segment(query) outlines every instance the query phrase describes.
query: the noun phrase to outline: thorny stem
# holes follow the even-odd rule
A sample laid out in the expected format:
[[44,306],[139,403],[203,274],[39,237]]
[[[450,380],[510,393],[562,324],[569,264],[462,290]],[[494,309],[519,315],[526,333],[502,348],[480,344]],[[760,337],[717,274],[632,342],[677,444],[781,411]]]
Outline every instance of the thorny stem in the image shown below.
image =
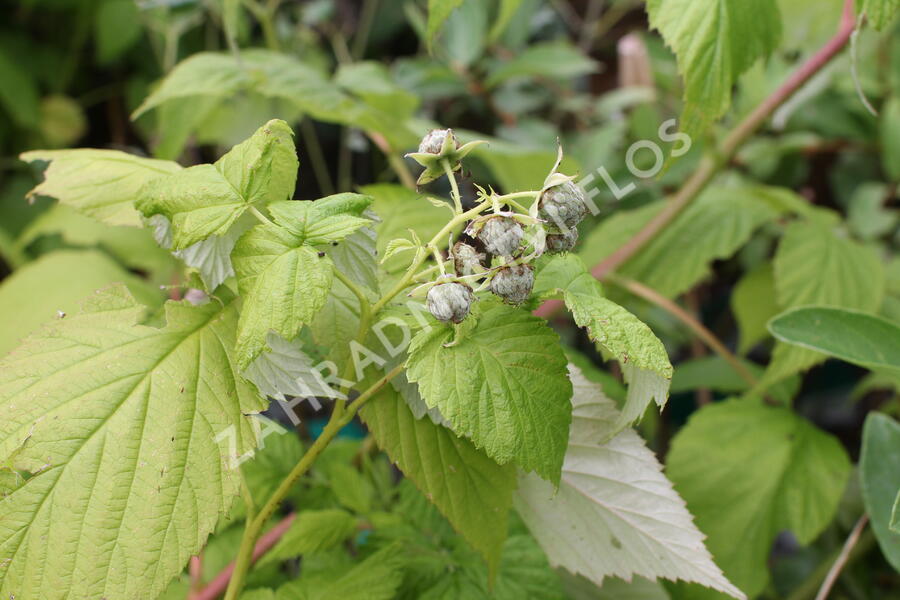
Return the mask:
[[[846,46],[855,27],[854,0],[846,0],[838,31],[824,46],[802,65],[776,90],[756,107],[724,140],[715,155],[705,156],[691,176],[655,217],[625,243],[591,270],[593,277],[602,280],[636,254],[700,194],[719,171],[729,163],[743,143],[764,124],[774,111],[792,96],[810,79],[827,65]],[[535,311],[535,315],[547,317],[556,312],[563,304],[558,300],[549,300]]]
[[350,422],[362,406],[368,401],[392,379],[402,371],[405,365],[401,364],[382,377],[347,406],[346,410],[333,412],[323,431],[269,498],[254,518],[249,522],[239,550],[225,596],[225,600],[236,600],[243,586],[246,574],[253,560],[253,550],[259,533],[298,479],[306,473],[316,459],[342,428]]

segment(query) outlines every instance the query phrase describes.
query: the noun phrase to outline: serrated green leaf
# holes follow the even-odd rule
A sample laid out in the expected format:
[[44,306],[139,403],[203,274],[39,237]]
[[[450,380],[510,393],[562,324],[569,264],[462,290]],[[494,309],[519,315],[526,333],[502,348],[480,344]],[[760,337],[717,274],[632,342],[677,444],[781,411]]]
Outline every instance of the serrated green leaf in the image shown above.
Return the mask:
[[627,399],[620,415],[619,430],[640,419],[651,402],[655,401],[660,408],[665,406],[673,370],[664,346],[648,326],[622,307],[602,296],[602,285],[586,271],[583,262],[577,256],[569,254],[552,258],[538,274],[535,289],[536,293],[549,293],[553,290],[562,290],[564,300],[578,326],[587,328],[589,336],[620,363],[628,388]]
[[286,340],[295,339],[303,325],[311,323],[316,314],[324,305],[332,285],[333,271],[330,259],[317,253],[315,249],[303,244],[303,240],[289,231],[273,225],[263,224],[252,228],[238,240],[232,255],[232,259],[243,301],[243,306],[239,322],[236,354],[239,366],[244,370],[266,347],[268,332],[273,331]]
[[776,338],[784,342],[812,350],[876,371],[881,370],[900,375],[900,328],[893,322],[871,314],[839,308],[819,307],[799,307],[780,314],[769,323],[769,329]]
[[571,412],[571,386],[566,373],[566,361],[556,334],[540,319],[520,310],[488,300],[482,300],[473,317],[478,322],[451,347],[443,346],[454,338],[454,328],[436,324],[417,333],[410,344],[407,376],[409,380],[418,383],[420,392],[429,407],[437,407],[456,432],[469,438],[500,465],[515,461],[524,471],[533,471],[554,483],[558,481],[567,439]]
[[576,368],[570,367],[573,384],[573,419],[562,479],[557,493],[550,484],[533,475],[521,475],[514,499],[516,509],[547,554],[551,564],[585,576],[600,586],[608,575],[630,579],[633,575],[697,582],[740,599],[745,596],[724,577],[703,544],[703,534],[694,526],[692,518],[662,472],[661,466],[638,434],[631,430],[620,431],[618,424],[621,419],[614,402],[605,396],[599,386],[586,380]]
[[340,504],[355,513],[365,515],[371,510],[374,489],[370,481],[355,467],[345,462],[335,462],[322,469],[327,475],[331,490]]
[[275,222],[295,235],[305,243],[311,245],[325,244],[340,241],[361,228],[372,224],[370,220],[362,216],[372,201],[372,197],[351,193],[341,193],[313,201],[289,201],[275,202],[267,207]]
[[775,286],[773,269],[771,263],[764,263],[743,276],[734,287],[731,298],[731,307],[738,325],[740,336],[738,350],[741,354],[745,354],[759,342],[766,338],[768,334],[766,326],[769,319],[778,313],[778,309],[775,296]]
[[173,250],[182,250],[213,235],[224,235],[250,207],[284,200],[293,195],[298,163],[290,129],[283,121],[273,120],[261,127],[247,140],[236,146],[212,165],[207,164],[194,166],[167,177],[158,178],[144,185],[134,206],[148,218],[159,213],[171,221]]
[[111,225],[141,226],[141,219],[133,204],[138,198],[139,192],[146,182],[181,171],[181,167],[175,162],[143,158],[115,150],[74,149],[49,151],[39,150],[24,153],[19,157],[26,162],[49,162],[44,181],[30,191],[29,196],[43,195],[52,197],[95,219]]
[[341,509],[324,509],[322,510],[309,510],[300,512],[291,524],[289,529],[273,548],[263,558],[264,563],[286,559],[309,553],[313,553],[329,549],[344,542],[355,533],[357,522],[353,515]]
[[[716,260],[728,258],[748,241],[757,228],[776,217],[778,213],[759,197],[757,189],[752,187],[738,188],[715,187],[706,191],[645,247],[618,269],[620,274],[641,282],[669,298],[673,298],[690,289],[710,274],[710,265]],[[579,254],[590,265],[596,264],[614,252],[629,237],[629,233],[636,232],[662,209],[663,203],[659,202],[624,213],[617,214],[605,221],[585,238]]]
[[[777,301],[781,310],[808,305],[831,306],[873,312],[881,305],[885,284],[884,267],[876,252],[872,249],[841,236],[830,227],[818,222],[799,222],[788,227],[775,254],[774,269]],[[785,377],[805,370],[821,361],[824,357],[820,353],[778,342],[775,347],[772,358],[761,385],[770,385]]]
[[158,289],[130,273],[103,253],[93,250],[60,250],[45,255],[15,271],[0,283],[0,314],[5,315],[0,332],[0,357],[11,350],[27,335],[44,323],[57,319],[60,311],[64,314],[75,314],[82,299],[98,289],[117,283],[124,283],[140,301],[154,308],[160,307],[163,299]]
[[515,471],[512,465],[499,465],[467,439],[459,437],[449,429],[435,424],[430,419],[416,419],[394,389],[386,387],[362,409],[360,414],[378,444],[419,489],[431,501],[470,544],[485,557],[492,571],[498,568],[501,550],[507,534],[507,516],[512,500],[512,492],[515,486]]
[[497,67],[490,71],[485,82],[487,86],[494,87],[510,79],[520,77],[543,77],[553,79],[571,79],[592,73],[597,70],[597,63],[585,55],[574,46],[566,42],[546,42],[529,46],[523,52],[516,54],[508,61],[501,63]]
[[894,568],[900,570],[900,534],[890,529],[893,508],[900,489],[900,423],[884,414],[873,412],[867,416],[863,429],[863,438],[860,459],[860,479],[864,504],[871,521],[876,538],[885,557]]
[[708,536],[707,546],[728,578],[750,597],[756,596],[765,586],[768,579],[767,563],[775,536],[785,529],[791,530],[802,545],[811,543],[833,519],[850,470],[849,458],[838,440],[818,429],[786,408],[768,406],[752,401],[731,401],[706,406],[692,416],[687,425],[674,438],[667,460],[666,472],[694,515],[698,526]]
[[659,31],[668,46],[672,48],[677,57],[678,69],[684,80],[684,106],[681,129],[691,135],[699,134],[711,123],[723,115],[730,105],[732,90],[740,75],[758,60],[774,51],[781,37],[781,20],[776,0],[760,0],[751,3],[744,0],[647,0],[647,11],[651,27]]
[[47,598],[60,596],[150,599],[156,597],[199,549],[237,493],[240,477],[231,460],[256,446],[257,433],[248,415],[266,407],[251,385],[242,382],[232,360],[236,314],[234,301],[212,302],[198,307],[176,302],[167,304],[167,324],[162,330],[136,324],[145,310],[121,286],[92,295],[79,315],[64,318],[30,337],[26,343],[0,362],[0,395],[4,418],[0,428],[0,461],[32,476],[0,504],[0,542],[5,559],[0,566],[0,587],[4,596]]
[[891,24],[900,10],[900,0],[864,0],[856,5],[862,4],[862,9],[865,13],[869,21],[875,29],[882,30]]

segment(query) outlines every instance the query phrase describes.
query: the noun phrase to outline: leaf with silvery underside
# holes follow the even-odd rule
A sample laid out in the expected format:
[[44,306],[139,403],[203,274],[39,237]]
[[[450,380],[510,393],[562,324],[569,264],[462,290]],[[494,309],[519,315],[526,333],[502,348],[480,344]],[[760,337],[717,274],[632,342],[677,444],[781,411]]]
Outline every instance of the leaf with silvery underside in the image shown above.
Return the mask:
[[571,387],[565,370],[566,362],[556,334],[540,319],[520,310],[488,299],[480,300],[472,316],[474,323],[469,331],[459,334],[452,346],[445,345],[453,339],[455,330],[449,326],[437,323],[417,333],[410,344],[407,377],[418,384],[420,393],[429,407],[437,407],[456,433],[467,437],[500,464],[514,462],[526,471],[534,471],[555,484],[558,480],[568,433]]
[[29,192],[29,196],[42,195],[52,197],[88,216],[111,225],[142,226],[141,216],[132,206],[145,182],[183,170],[177,163],[140,157],[120,151],[92,149],[51,150],[37,150],[24,153],[19,157],[28,163],[48,162],[44,180]]
[[4,416],[0,429],[0,462],[31,476],[0,504],[0,584],[2,596],[23,598],[92,597],[155,599],[204,542],[239,491],[240,477],[232,459],[256,447],[257,429],[248,415],[265,409],[265,401],[238,374],[232,352],[237,318],[236,301],[226,295],[200,306],[171,302],[166,305],[166,326],[159,329],[138,324],[146,312],[120,285],[97,293],[86,300],[80,314],[67,316],[29,337],[24,344],[0,362],[0,402]]
[[600,586],[607,577],[630,578],[637,575],[651,579],[661,578],[695,582],[741,599],[746,598],[722,573],[703,544],[704,536],[693,523],[693,518],[662,472],[662,467],[637,433],[632,430],[621,431],[618,424],[621,419],[614,402],[605,396],[600,386],[585,379],[577,368],[570,367],[573,389],[573,415],[568,448],[558,491],[537,476],[521,474],[514,502],[516,509],[546,553],[551,564],[584,576]]
[[673,370],[664,346],[648,326],[626,310],[603,296],[601,284],[588,273],[581,259],[573,253],[554,257],[543,264],[536,278],[535,294],[546,297],[561,293],[578,326],[587,328],[590,338],[620,363],[628,388],[626,401],[619,417],[618,431],[641,418],[649,404],[655,401],[660,408],[665,407]]
[[172,246],[174,250],[182,250],[213,235],[225,235],[236,221],[252,207],[288,199],[293,194],[298,164],[290,129],[284,121],[273,120],[262,127],[247,140],[236,146],[214,163],[194,166],[171,175],[150,181],[143,186],[134,205],[145,217],[161,214],[169,220],[173,229]]
[[232,254],[232,258],[243,303],[239,324],[236,352],[239,366],[244,369],[267,348],[267,336],[271,330],[285,339],[295,339],[304,324],[310,324],[325,304],[333,279],[333,269],[330,259],[304,243],[302,238],[276,225],[262,224],[251,229],[239,239]]
[[267,344],[268,350],[259,355],[242,373],[243,377],[252,382],[263,396],[283,401],[289,396],[299,398],[344,398],[346,397],[326,382],[323,374],[318,371],[309,356],[304,353],[297,342],[287,341],[272,331],[267,334]]
[[359,229],[337,244],[327,248],[326,252],[334,264],[335,268],[344,274],[355,283],[375,292],[379,290],[377,255],[377,234],[372,227],[367,226]]

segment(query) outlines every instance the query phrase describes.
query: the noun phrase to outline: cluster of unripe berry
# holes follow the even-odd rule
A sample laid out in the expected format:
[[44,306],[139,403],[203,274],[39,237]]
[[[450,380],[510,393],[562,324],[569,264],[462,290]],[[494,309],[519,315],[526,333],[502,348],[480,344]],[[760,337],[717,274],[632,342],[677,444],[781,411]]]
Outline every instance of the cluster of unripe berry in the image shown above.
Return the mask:
[[[559,253],[572,250],[578,238],[577,224],[589,213],[583,191],[568,177],[555,173],[555,167],[542,190],[531,193],[517,193],[509,196],[530,195],[536,199],[533,206],[527,209],[505,197],[481,191],[482,207],[490,212],[479,214],[466,223],[463,235],[449,250],[454,273],[445,273],[441,263],[441,274],[428,286],[427,308],[435,318],[444,322],[460,323],[468,316],[477,291],[487,289],[508,304],[519,305],[529,298],[534,284],[534,268],[531,263],[544,252]],[[461,146],[452,131],[437,129],[424,136],[417,153],[409,155],[426,168],[419,180],[419,184],[429,182],[444,174],[451,178],[460,167],[460,159],[470,151],[475,142]],[[460,200],[457,196],[456,201],[459,215]],[[521,210],[516,212],[509,205]]]

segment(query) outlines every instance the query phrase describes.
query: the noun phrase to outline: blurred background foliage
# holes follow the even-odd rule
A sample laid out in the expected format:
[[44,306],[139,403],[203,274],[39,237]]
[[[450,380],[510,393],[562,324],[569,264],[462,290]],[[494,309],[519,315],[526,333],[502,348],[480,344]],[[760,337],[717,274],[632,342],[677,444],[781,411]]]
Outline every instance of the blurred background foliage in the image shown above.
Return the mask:
[[[582,225],[581,254],[590,265],[605,257],[659,209],[657,203],[686,178],[704,151],[789,76],[793,68],[833,34],[841,9],[841,0],[779,0],[785,30],[780,48],[741,78],[730,113],[654,179],[635,179],[625,165],[626,150],[635,140],[658,140],[659,124],[680,114],[681,84],[673,55],[648,28],[643,2],[632,0],[467,0],[438,25],[430,23],[425,0],[22,0],[5,3],[0,42],[0,354],[62,308],[74,310],[79,299],[111,281],[125,281],[142,302],[159,306],[168,294],[159,288],[181,282],[179,264],[153,241],[150,230],[100,224],[44,197],[27,195],[41,176],[17,157],[30,148],[107,147],[191,164],[211,161],[272,117],[286,119],[297,133],[301,169],[295,198],[314,198],[364,185],[405,183],[402,154],[414,148],[423,132],[437,124],[455,129],[462,139],[490,139],[490,152],[473,153],[463,191],[473,198],[472,180],[505,192],[538,187],[554,161],[557,139],[566,151],[565,172],[594,173],[600,214]],[[772,271],[772,251],[794,213],[838,223],[843,235],[887,258],[883,268],[866,275],[879,291],[876,312],[900,321],[900,214],[897,185],[900,180],[900,37],[893,31],[862,30],[853,46],[778,111],[767,127],[744,146],[713,187],[621,272],[680,302],[760,373],[774,345],[764,325],[778,311]],[[609,292],[647,322],[666,344],[676,368],[670,404],[662,417],[647,415],[642,432],[661,456],[691,411],[712,400],[748,392],[748,386],[724,361],[709,354],[671,314],[614,288]],[[801,414],[838,436],[856,459],[863,415],[874,407],[898,415],[897,381],[831,360],[802,378],[793,373],[769,393],[790,400]],[[779,536],[770,560],[773,578],[763,596],[803,598],[804,583],[839,546],[859,509],[859,492],[850,484],[838,518],[815,544],[802,548],[789,534]],[[846,572],[835,598],[878,598],[900,590],[896,574],[874,550]],[[585,335],[569,324],[557,323],[578,362],[614,396],[618,387]],[[600,166],[619,187],[635,182],[637,189],[621,198],[595,174]],[[397,214],[415,227],[432,228],[414,215]],[[652,155],[637,154],[637,166],[653,165]],[[651,594],[692,594],[653,586]],[[436,25],[440,31],[429,49],[427,32]],[[862,96],[879,109],[877,117],[866,109]],[[857,78],[850,77],[853,55]]]

